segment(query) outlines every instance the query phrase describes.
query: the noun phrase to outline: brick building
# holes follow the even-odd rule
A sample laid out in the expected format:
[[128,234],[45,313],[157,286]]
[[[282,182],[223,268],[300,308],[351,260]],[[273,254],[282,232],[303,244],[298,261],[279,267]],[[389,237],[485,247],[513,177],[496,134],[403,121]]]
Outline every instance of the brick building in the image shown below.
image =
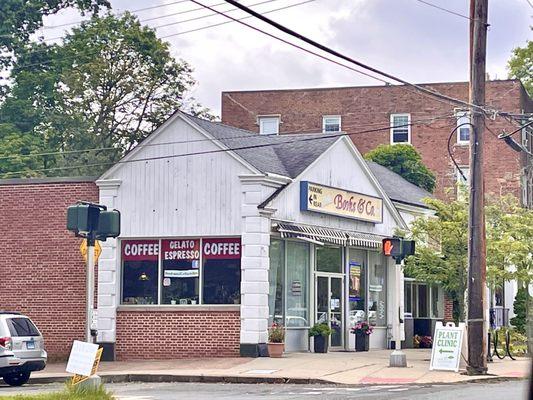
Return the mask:
[[66,213],[67,207],[79,200],[98,202],[99,191],[92,178],[48,178],[46,179],[10,179],[0,180],[0,309],[22,312],[32,318],[44,335],[50,359],[64,359],[68,356],[73,339],[84,340],[85,335],[86,271],[84,261],[79,252],[80,240],[65,229]]
[[[349,134],[359,150],[363,154],[381,144],[406,142],[412,144],[421,154],[424,164],[436,174],[437,180],[435,195],[440,198],[448,196],[446,188],[455,188],[459,176],[447,152],[447,143],[451,130],[469,118],[464,111],[449,103],[440,101],[403,86],[364,86],[315,89],[232,91],[222,92],[222,123],[261,133],[288,133],[326,131],[343,131]],[[512,193],[521,198],[526,205],[533,206],[533,170],[530,160],[528,170],[525,155],[514,151],[496,136],[504,130],[508,132],[516,129],[517,124],[512,124],[501,116],[493,120],[487,119],[486,141],[485,184],[487,195]],[[496,109],[516,114],[533,113],[533,101],[528,96],[522,84],[517,80],[487,81],[486,93],[487,105]],[[469,169],[468,127],[459,130],[452,138],[452,153],[467,176]],[[468,82],[426,84],[422,85],[449,96],[468,101]],[[403,125],[410,122],[413,126],[362,133],[357,132],[393,125]],[[517,141],[526,140],[528,133],[522,139],[519,132],[514,137]],[[529,146],[533,141],[530,135]]]

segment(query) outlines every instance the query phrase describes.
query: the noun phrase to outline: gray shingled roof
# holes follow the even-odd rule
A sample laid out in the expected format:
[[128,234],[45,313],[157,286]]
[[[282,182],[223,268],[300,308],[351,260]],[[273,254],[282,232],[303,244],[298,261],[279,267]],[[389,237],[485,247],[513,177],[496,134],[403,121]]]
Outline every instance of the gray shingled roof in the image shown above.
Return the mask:
[[[308,134],[258,135],[257,133],[202,119],[188,115],[184,115],[226,146],[233,149],[243,159],[263,173],[272,173],[295,178],[299,175],[334,143],[338,140],[339,135],[323,134]],[[422,199],[433,196],[428,192],[409,182],[394,172],[374,162],[368,162],[369,167],[376,177],[389,197],[393,200],[418,206],[426,207]]]

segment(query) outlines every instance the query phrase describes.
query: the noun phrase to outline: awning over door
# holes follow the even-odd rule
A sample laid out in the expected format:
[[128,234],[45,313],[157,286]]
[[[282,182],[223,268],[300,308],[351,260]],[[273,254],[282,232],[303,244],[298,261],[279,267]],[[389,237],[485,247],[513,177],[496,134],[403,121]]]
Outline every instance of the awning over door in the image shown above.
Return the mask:
[[282,238],[305,238],[321,242],[332,243],[345,246],[345,245],[365,247],[379,249],[381,246],[383,237],[378,235],[368,233],[352,232],[320,227],[303,225],[291,223],[292,224],[280,222],[281,223],[277,223],[277,230],[280,234]]

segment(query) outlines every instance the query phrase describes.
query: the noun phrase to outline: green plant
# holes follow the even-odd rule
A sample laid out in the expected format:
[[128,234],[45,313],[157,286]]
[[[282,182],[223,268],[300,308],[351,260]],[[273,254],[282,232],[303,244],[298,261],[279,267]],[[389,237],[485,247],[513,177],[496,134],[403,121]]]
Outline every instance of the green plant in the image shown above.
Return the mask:
[[91,388],[78,385],[74,386],[68,382],[64,391],[41,394],[23,394],[12,396],[0,396],[0,400],[114,400],[115,397],[101,385],[96,388]]
[[526,322],[527,324],[526,315],[528,298],[530,297],[528,293],[526,288],[519,288],[515,297],[514,304],[513,302],[514,311],[516,315],[510,320],[511,324],[515,327],[516,331],[522,334],[526,334]]
[[276,323],[273,323],[268,332],[268,339],[269,343],[282,343],[284,342],[285,332],[283,326]]
[[318,323],[314,325],[313,325],[309,331],[309,335],[310,337],[319,336],[327,337],[331,335],[332,333],[332,329],[325,323]]

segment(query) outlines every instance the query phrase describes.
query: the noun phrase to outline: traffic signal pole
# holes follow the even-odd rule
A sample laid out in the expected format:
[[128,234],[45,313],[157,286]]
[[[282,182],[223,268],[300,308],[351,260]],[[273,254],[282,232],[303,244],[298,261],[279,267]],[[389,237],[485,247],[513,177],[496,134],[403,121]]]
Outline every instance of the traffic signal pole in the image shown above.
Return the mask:
[[87,236],[87,254],[86,273],[87,277],[86,282],[87,287],[86,288],[87,297],[86,308],[86,341],[92,344],[93,340],[93,336],[91,332],[91,328],[93,316],[94,308],[94,298],[95,276],[94,263],[95,265],[95,254],[94,250],[95,246],[95,240],[93,235]]
[[[471,375],[486,374],[487,370],[485,317],[486,299],[486,255],[484,209],[484,178],[483,169],[484,115],[478,107],[471,107],[471,121],[472,127],[470,139],[470,179],[468,263],[468,307],[467,320],[468,342],[468,359],[467,372]],[[469,91],[470,103],[480,106],[485,106],[485,96],[486,50],[488,0],[471,0],[470,7],[470,84]]]

